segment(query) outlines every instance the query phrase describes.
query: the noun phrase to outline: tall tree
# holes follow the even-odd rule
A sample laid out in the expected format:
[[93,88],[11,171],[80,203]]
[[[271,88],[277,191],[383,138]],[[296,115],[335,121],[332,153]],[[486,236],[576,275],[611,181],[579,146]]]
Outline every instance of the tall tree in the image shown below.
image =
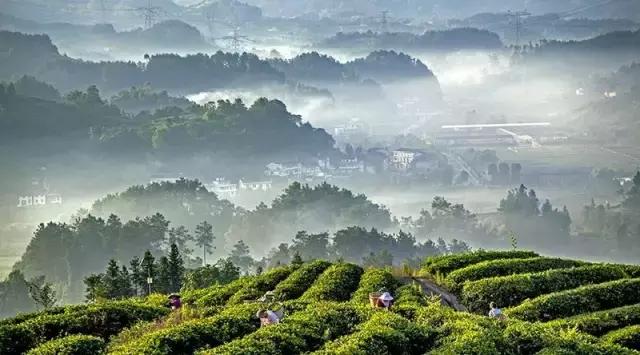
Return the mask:
[[169,261],[166,256],[162,256],[159,260],[158,264],[157,279],[154,284],[155,288],[154,289],[158,292],[163,293],[167,293],[171,292],[170,289],[170,278],[171,280],[170,271]]
[[203,265],[206,265],[206,255],[212,252],[214,248],[213,244],[215,237],[213,233],[213,226],[206,221],[204,221],[196,226],[195,233],[195,242],[198,247],[202,248],[203,254]]
[[142,275],[145,279],[145,283],[140,286],[146,291],[144,291],[146,295],[151,294],[153,286],[149,284],[149,280],[154,283],[157,275],[157,268],[155,264],[155,259],[149,250],[147,250],[144,255],[141,264],[141,269]]
[[170,249],[168,260],[169,284],[169,292],[178,292],[182,287],[182,282],[184,275],[185,269],[184,265],[184,261],[182,257],[176,244],[171,244]]
[[243,240],[239,240],[233,247],[230,255],[230,259],[233,264],[237,266],[245,273],[247,273],[255,261],[253,259],[250,255],[250,251],[249,247],[245,244]]

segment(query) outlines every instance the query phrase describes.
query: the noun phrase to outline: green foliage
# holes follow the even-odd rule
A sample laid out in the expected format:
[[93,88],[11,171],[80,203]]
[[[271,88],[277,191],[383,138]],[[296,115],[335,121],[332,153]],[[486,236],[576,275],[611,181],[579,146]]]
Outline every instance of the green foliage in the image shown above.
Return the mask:
[[90,305],[85,308],[79,309],[72,308],[67,312],[55,314],[46,314],[27,320],[16,325],[7,325],[0,327],[0,353],[12,354],[24,352],[49,340],[71,334],[84,334],[97,336],[106,339],[128,326],[140,320],[151,320],[168,313],[168,309],[163,307],[151,306],[137,302],[127,301],[122,301]]
[[311,287],[302,295],[301,300],[305,301],[314,302],[326,300],[341,301],[345,301],[349,299],[358,286],[360,278],[363,272],[362,268],[356,265],[347,263],[338,263],[331,266],[325,270]]
[[548,293],[575,288],[580,286],[605,282],[624,278],[625,274],[619,267],[606,265],[593,265],[574,268],[552,270],[536,273],[521,274],[483,279],[464,283],[461,294],[463,303],[473,312],[479,312],[488,311],[489,303],[494,302],[500,307],[508,307],[517,305],[526,299],[540,296]]
[[632,325],[640,324],[640,303],[632,305],[609,309],[601,311],[582,314],[567,318],[555,320],[547,323],[547,325],[555,328],[574,329],[596,336],[600,336],[610,331]]
[[348,304],[318,302],[311,305],[304,311],[296,313],[284,319],[282,323],[261,328],[260,330],[246,337],[234,341],[217,348],[202,352],[202,354],[282,354],[282,355],[308,352],[316,349],[326,342],[353,331],[355,327],[362,319],[355,307]]
[[192,270],[187,271],[184,280],[183,290],[187,290],[191,291],[195,290],[204,289],[217,284],[224,285],[237,279],[240,275],[239,269],[228,259],[221,259],[214,265],[208,265]]
[[361,278],[357,289],[354,293],[351,299],[353,302],[364,303],[369,301],[369,293],[376,292],[380,290],[384,290],[393,293],[399,285],[399,283],[393,276],[389,270],[370,268],[365,271]]
[[30,350],[26,355],[74,355],[101,354],[105,347],[105,343],[104,339],[98,337],[86,335],[71,335],[69,336],[49,341],[42,344],[35,348]]
[[200,348],[217,346],[255,331],[261,325],[255,314],[260,308],[260,304],[243,304],[229,307],[213,317],[188,321],[178,325],[146,334],[132,343],[122,344],[108,352],[115,354],[129,354],[133,355],[142,354],[193,354],[195,350]]
[[258,299],[260,297],[265,293],[274,289],[277,285],[288,277],[293,270],[292,267],[287,266],[273,269],[263,274],[256,276],[247,283],[240,289],[228,300],[228,304],[237,304],[245,301]]
[[415,324],[396,314],[382,311],[377,311],[370,320],[359,326],[357,332],[347,335],[325,345],[323,349],[313,354],[321,355],[336,354],[359,354],[363,355],[372,354],[422,354],[434,345],[436,332],[429,327]]
[[188,302],[195,302],[196,305],[203,307],[221,306],[225,304],[231,297],[248,284],[256,277],[254,276],[247,276],[236,280],[226,285],[216,285],[206,289],[204,289],[206,293],[203,294],[203,290],[196,293],[192,297],[187,294],[183,301]]
[[584,286],[576,289],[557,292],[538,297],[524,302],[519,306],[509,309],[505,313],[509,316],[525,320],[534,321],[543,321],[572,316],[580,313],[591,312],[632,304],[637,302],[637,296],[640,292],[640,279],[625,279],[594,285]]
[[628,348],[640,351],[640,325],[633,325],[627,327],[610,332],[603,336],[602,338],[603,342],[617,344]]
[[331,263],[323,260],[316,260],[303,265],[290,274],[285,280],[277,285],[274,291],[277,299],[282,300],[291,300],[296,299],[303,295],[304,293],[327,268],[331,266]]
[[514,274],[539,272],[549,270],[582,266],[586,264],[585,262],[565,259],[541,257],[536,258],[490,260],[471,265],[454,271],[447,275],[445,281],[450,290],[457,292],[462,288],[462,283],[466,281],[473,281],[491,277],[511,275]]
[[450,255],[429,257],[423,263],[423,270],[433,275],[439,273],[445,276],[458,269],[461,269],[470,265],[489,260],[527,258],[539,257],[539,255],[530,251],[491,251],[480,250],[469,253],[457,254]]

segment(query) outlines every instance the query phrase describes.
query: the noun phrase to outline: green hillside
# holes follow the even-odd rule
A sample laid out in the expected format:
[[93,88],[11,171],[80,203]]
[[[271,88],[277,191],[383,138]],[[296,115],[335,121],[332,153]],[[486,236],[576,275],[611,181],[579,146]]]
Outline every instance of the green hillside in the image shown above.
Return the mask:
[[[424,260],[421,271],[390,269],[364,269],[357,265],[341,262],[314,261],[298,265],[278,266],[259,275],[246,276],[230,283],[182,293],[184,305],[180,311],[171,312],[165,307],[166,295],[153,295],[146,298],[53,308],[0,321],[0,354],[302,354],[640,354],[640,265],[599,264],[545,257],[526,251],[477,251],[470,253],[434,257]],[[371,309],[367,294],[385,288],[397,298],[390,312]],[[255,312],[266,307],[283,310],[285,315],[281,323],[261,328]],[[502,307],[508,318],[499,320],[487,317],[488,303],[493,301]],[[469,311],[457,311],[429,293],[427,289],[442,289],[442,301],[459,302],[455,308],[466,307]],[[274,304],[265,304],[254,300],[273,289],[277,299]]]

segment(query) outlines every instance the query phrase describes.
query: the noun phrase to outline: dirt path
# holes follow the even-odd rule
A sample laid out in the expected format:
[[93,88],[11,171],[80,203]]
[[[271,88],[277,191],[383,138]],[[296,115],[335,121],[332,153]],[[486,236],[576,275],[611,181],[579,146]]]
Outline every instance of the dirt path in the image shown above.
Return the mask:
[[441,288],[431,281],[427,279],[423,278],[414,277],[411,279],[419,283],[424,293],[428,295],[433,295],[440,296],[442,303],[453,308],[457,311],[468,311],[465,306],[460,303],[455,295]]

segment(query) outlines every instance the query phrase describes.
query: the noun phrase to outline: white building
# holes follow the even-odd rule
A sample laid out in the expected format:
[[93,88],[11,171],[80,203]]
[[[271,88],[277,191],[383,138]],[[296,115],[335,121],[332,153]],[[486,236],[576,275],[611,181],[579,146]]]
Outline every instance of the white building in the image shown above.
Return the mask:
[[33,193],[29,194],[23,194],[18,196],[18,202],[17,207],[21,208],[35,206],[60,205],[62,204],[62,196],[59,194]]
[[257,191],[268,191],[272,189],[272,181],[260,181],[246,182],[241,179],[240,178],[238,185],[240,190]]
[[233,198],[237,196],[238,190],[238,184],[234,184],[220,178],[215,180],[210,184],[205,185],[205,188],[209,191],[216,193],[217,196],[225,199],[229,198]]
[[409,170],[409,169],[414,161],[422,152],[415,150],[402,148],[392,151],[390,159],[390,163],[391,167],[397,170],[404,171]]

